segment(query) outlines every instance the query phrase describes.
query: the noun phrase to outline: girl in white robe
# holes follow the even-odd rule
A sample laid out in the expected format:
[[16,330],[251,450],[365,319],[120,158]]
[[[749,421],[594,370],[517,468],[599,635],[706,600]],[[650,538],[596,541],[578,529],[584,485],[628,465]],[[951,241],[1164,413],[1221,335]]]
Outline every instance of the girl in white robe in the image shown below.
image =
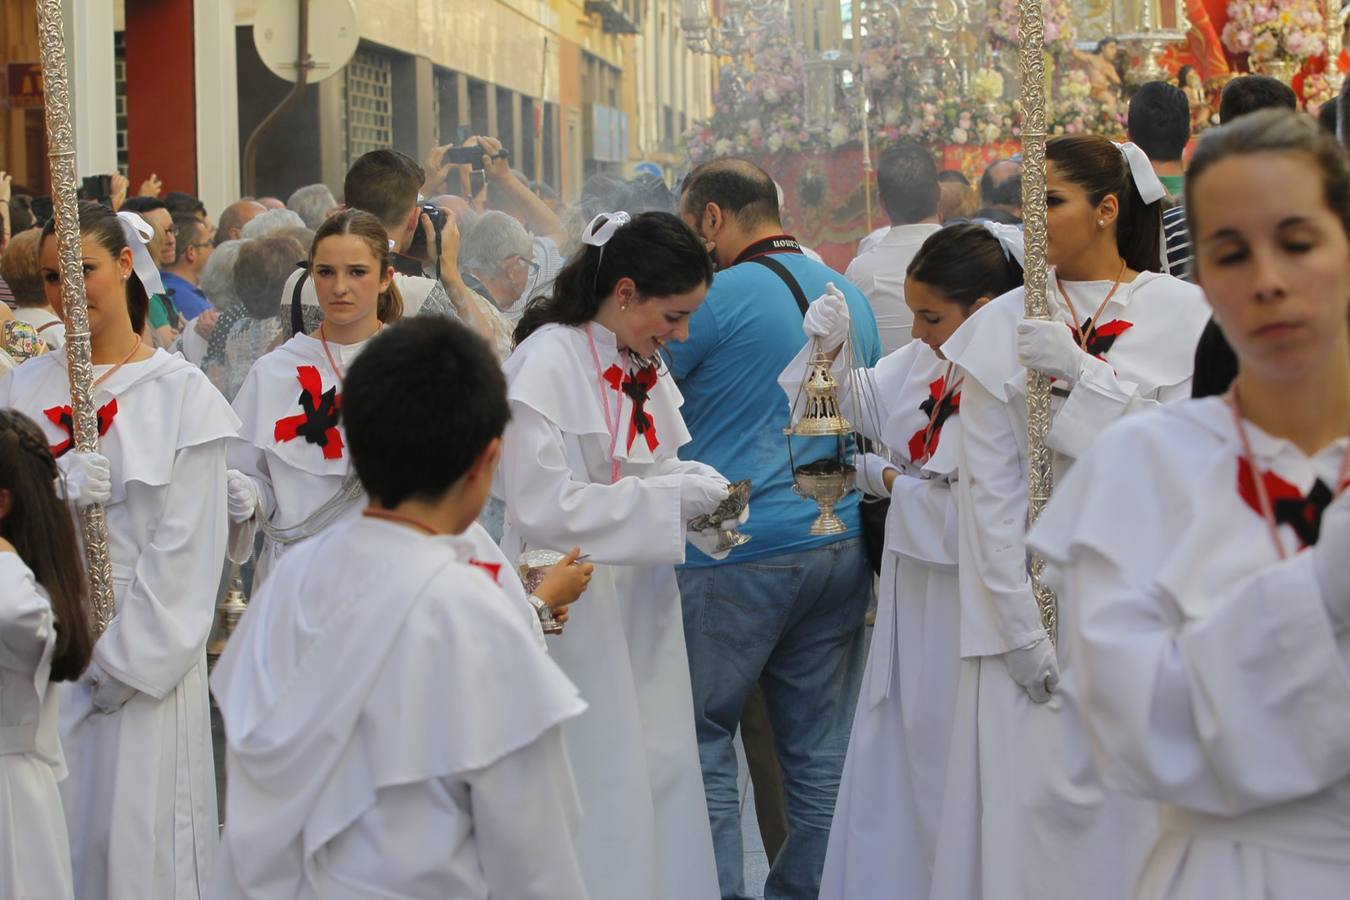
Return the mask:
[[644,213],[629,221],[625,213],[598,217],[585,230],[586,247],[556,278],[552,297],[531,302],[517,330],[517,348],[505,364],[512,418],[505,436],[499,486],[508,510],[503,546],[510,559],[523,550],[585,546],[596,565],[587,597],[574,611],[564,634],[549,641],[552,656],[580,690],[588,711],[562,725],[585,811],[577,849],[588,888],[594,900],[687,900],[718,897],[718,885],[694,728],[691,691],[675,565],[683,560],[689,519],[712,512],[727,495],[726,481],[704,464],[679,461],[675,451],[689,439],[679,412],[681,397],[667,371],[650,361],[666,339],[684,340],[689,316],[702,301],[713,273],[704,246],[682,222],[667,213]]
[[1188,173],[1187,207],[1200,282],[1239,361],[1239,373],[1228,396],[1184,402],[1126,420],[1108,430],[1059,487],[1029,541],[1046,556],[1051,582],[1068,610],[1061,632],[1079,670],[1075,688],[1104,778],[1115,787],[1161,803],[1160,833],[1140,877],[1131,879],[1137,898],[1325,898],[1345,896],[1350,885],[1350,530],[1350,175],[1342,149],[1306,118],[1282,110],[1257,113],[1205,134]]
[[[1106,424],[1128,412],[1188,396],[1193,350],[1207,315],[1198,287],[1146,269],[1158,266],[1161,186],[1131,144],[1123,148],[1095,135],[1053,139],[1047,146],[1047,180],[1051,321],[1024,321],[1024,290],[1016,289],[978,310],[941,348],[963,372],[958,502],[962,664],[933,884],[934,898],[1039,900],[1123,897],[1156,828],[1149,805],[1105,792],[1094,769],[1076,708],[1054,688],[1071,673],[1071,656],[1050,643],[1033,597],[1026,556],[1027,476],[1026,368],[1034,367],[1053,377],[1051,446],[1058,476]],[[1074,613],[1061,603],[1061,620]]]
[[[961,394],[960,375],[938,348],[976,309],[1021,283],[1021,233],[1009,227],[959,224],[930,235],[908,268],[904,296],[914,314],[914,340],[870,368],[844,373],[841,355],[834,360],[843,414],[862,435],[890,450],[889,458],[868,454],[859,465],[859,487],[876,496],[890,496],[876,620],[831,829],[820,892],[821,900],[923,900],[928,897],[941,809],[946,761],[960,671],[956,504],[951,487],[957,479]],[[813,340],[779,377],[791,403],[799,395],[806,366],[817,349],[836,354],[835,342],[847,335],[848,307],[829,293],[813,302],[804,319],[804,329]]]
[[[324,319],[314,336],[298,334],[254,363],[233,404],[242,421],[239,439],[230,444],[231,559],[242,563],[252,555],[256,530],[260,525],[267,534],[254,582],[259,585],[285,550],[336,522],[358,515],[366,497],[350,463],[341,416],[341,391],[346,370],[384,323],[399,320],[402,308],[383,227],[373,215],[352,209],[329,218],[316,234],[309,263]],[[551,573],[535,594],[560,613],[580,594],[572,574]],[[510,595],[534,622],[542,645],[538,619],[512,569],[504,577]],[[486,532],[476,525],[465,533],[481,546],[481,557],[500,556]]]
[[[61,691],[61,737],[70,775],[60,786],[70,833],[76,896],[131,900],[199,898],[214,856],[218,826],[206,681],[205,646],[212,622],[226,540],[225,445],[239,425],[228,405],[200,371],[177,356],[142,345],[139,333],[148,303],[140,274],[149,261],[136,233],[125,234],[117,216],[97,204],[83,204],[80,215],[100,437],[98,453],[82,454],[72,449],[68,366],[64,349],[32,361],[0,381],[0,407],[14,407],[39,422],[63,473],[67,498],[78,505],[104,502],[117,612],[98,639],[88,671]],[[41,270],[50,292],[60,290],[56,242],[49,234],[40,247]]]
[[57,682],[77,679],[92,654],[93,637],[85,602],[84,572],[71,515],[54,490],[58,470],[42,432],[32,420],[14,410],[0,409],[0,897],[73,898],[69,839],[57,783],[66,775],[58,734]]

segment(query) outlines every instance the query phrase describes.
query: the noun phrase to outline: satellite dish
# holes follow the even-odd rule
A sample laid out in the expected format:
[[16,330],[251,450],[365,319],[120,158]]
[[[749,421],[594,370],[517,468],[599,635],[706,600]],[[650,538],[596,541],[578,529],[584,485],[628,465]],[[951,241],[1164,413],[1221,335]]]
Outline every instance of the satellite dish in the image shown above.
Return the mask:
[[261,60],[270,71],[288,81],[297,81],[296,55],[299,25],[299,7],[301,2],[308,2],[308,50],[312,63],[307,78],[308,83],[317,83],[338,73],[350,61],[359,44],[355,0],[260,0],[253,26],[254,43]]

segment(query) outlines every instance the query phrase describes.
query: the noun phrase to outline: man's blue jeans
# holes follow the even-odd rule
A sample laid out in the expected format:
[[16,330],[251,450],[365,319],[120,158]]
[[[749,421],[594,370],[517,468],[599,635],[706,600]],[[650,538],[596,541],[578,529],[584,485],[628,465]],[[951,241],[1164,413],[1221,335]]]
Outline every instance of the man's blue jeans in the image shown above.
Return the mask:
[[734,737],[749,693],[758,679],[762,684],[784,780],[789,835],[773,864],[765,888],[765,900],[816,900],[864,662],[864,619],[873,579],[860,538],[849,538],[824,547],[749,562],[678,570],[701,761],[722,898],[744,898],[743,854]]

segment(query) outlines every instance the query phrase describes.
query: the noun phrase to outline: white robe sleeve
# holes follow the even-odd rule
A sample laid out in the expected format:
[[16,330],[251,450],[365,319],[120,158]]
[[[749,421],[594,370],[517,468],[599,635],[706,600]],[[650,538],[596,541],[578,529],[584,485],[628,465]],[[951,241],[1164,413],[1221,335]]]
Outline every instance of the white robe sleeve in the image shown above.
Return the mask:
[[576,855],[575,836],[580,817],[580,806],[559,725],[551,727],[535,741],[467,777],[480,864],[492,896],[520,900],[585,900],[588,896]]
[[162,700],[200,660],[214,619],[215,596],[221,573],[227,535],[225,445],[218,440],[178,450],[174,461],[171,479],[165,489],[163,515],[155,525],[153,536],[136,561],[131,580],[119,598],[118,611],[95,645],[94,661],[118,681]]
[[52,611],[49,601],[40,592],[32,572],[15,552],[0,552],[0,668],[30,673],[38,667],[52,633]]
[[1350,640],[1338,643],[1324,608],[1310,554],[1303,553],[1265,568],[1212,603],[1213,613],[1177,626],[1157,586],[1147,586],[1152,574],[1080,545],[1062,574],[1061,598],[1077,610],[1067,621],[1093,747],[1108,782],[1133,793],[1203,813],[1231,816],[1313,794],[1350,775]]
[[1007,405],[988,392],[976,378],[965,379],[961,405],[960,477],[956,488],[966,498],[959,517],[962,576],[962,657],[997,655],[1032,644],[1046,636],[1032,591],[1028,570],[1026,545],[1027,483],[1018,452],[1019,442]]
[[1106,361],[1094,359],[1084,369],[1083,375],[1070,391],[1062,407],[1054,416],[1047,443],[1053,450],[1075,459],[1081,456],[1100,432],[1121,416],[1190,396],[1191,378],[1147,393],[1136,383],[1121,379]]
[[646,477],[624,476],[615,484],[599,484],[576,479],[568,463],[563,433],[541,414],[523,403],[512,403],[513,417],[503,444],[504,497],[510,519],[530,546],[563,550],[578,545],[597,563],[628,565],[683,563],[686,523],[681,520],[680,474],[669,474]]

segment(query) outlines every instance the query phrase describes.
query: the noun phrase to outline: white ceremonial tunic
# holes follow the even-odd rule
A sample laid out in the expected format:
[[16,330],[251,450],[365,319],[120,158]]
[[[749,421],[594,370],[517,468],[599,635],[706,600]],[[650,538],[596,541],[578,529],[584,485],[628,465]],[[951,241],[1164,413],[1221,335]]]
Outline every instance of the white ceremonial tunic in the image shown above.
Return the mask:
[[[218,825],[206,680],[205,646],[212,624],[226,540],[225,445],[239,425],[226,402],[199,369],[160,349],[148,360],[126,364],[95,390],[94,404],[105,411],[115,399],[116,411],[98,449],[111,462],[112,498],[105,506],[117,614],[96,643],[92,663],[134,691],[124,705],[107,714],[93,706],[89,672],[76,683],[61,685],[61,737],[70,775],[60,786],[70,832],[76,897],[115,900],[199,898],[216,849]],[[65,351],[56,351],[21,366],[0,382],[0,406],[15,407],[39,422],[53,446],[70,438],[43,411],[70,403]],[[111,367],[97,366],[96,378]]]
[[[1024,315],[1024,292],[1020,287],[976,311],[941,349],[965,371],[960,419],[960,476],[955,489],[958,505],[961,669],[932,895],[943,900],[1070,900],[1123,898],[1157,829],[1152,805],[1108,791],[1100,784],[1072,692],[1060,690],[1047,704],[1037,704],[1012,680],[1000,655],[1045,637],[1028,575],[1025,537],[1027,502],[1026,373],[1016,359],[1016,327]],[[1100,329],[1119,332],[1098,366],[1094,364],[1063,398],[1061,387],[1052,398],[1054,420],[1048,440],[1057,477],[1105,426],[1125,413],[1188,396],[1194,347],[1209,314],[1200,289],[1169,276],[1146,272],[1119,289],[1098,318]],[[1110,282],[1066,284],[1080,315],[1091,316],[1110,288]],[[1073,682],[1074,660],[1069,647],[1056,648],[1062,688]],[[1067,324],[1071,318],[1052,277],[1047,291],[1054,316]]]
[[[232,403],[240,419],[239,440],[231,442],[228,457],[229,467],[252,477],[261,501],[253,520],[231,528],[230,559],[241,564],[252,554],[259,516],[267,519],[274,528],[296,528],[331,501],[335,503],[328,525],[356,516],[366,504],[365,493],[355,484],[349,497],[339,503],[334,499],[343,493],[344,481],[352,470],[340,414],[341,380],[327,357],[329,353],[343,374],[368,341],[345,345],[329,342],[327,355],[320,339],[299,333],[255,362]],[[254,584],[260,584],[284,552],[295,543],[284,543],[267,536],[258,561]],[[339,409],[332,428],[295,429],[307,413],[307,404],[321,415],[335,404]],[[298,532],[318,532],[318,521]]]
[[0,897],[39,900],[70,900],[73,896],[69,839],[57,783],[66,775],[58,734],[58,707],[57,686],[48,682],[56,636],[50,600],[21,558],[15,552],[0,552]]
[[226,821],[213,900],[341,900],[378,897],[472,900],[586,900],[573,842],[580,810],[559,726],[586,708],[573,685],[539,648],[527,627],[475,559],[479,549],[474,538],[424,535],[401,524],[363,518],[335,525],[284,558],[252,600],[218,665],[211,683],[226,726],[229,784]]
[[[549,642],[552,656],[578,686],[590,709],[563,727],[585,812],[577,847],[588,887],[595,900],[703,900],[719,894],[696,739],[680,598],[673,566],[684,559],[687,523],[680,517],[680,472],[711,472],[702,464],[677,460],[676,449],[690,439],[678,409],[683,400],[668,373],[659,376],[644,407],[654,423],[657,445],[653,451],[642,433],[627,447],[634,402],[600,380],[584,327],[546,325],[530,336],[504,364],[512,416],[506,432],[499,474],[507,511],[504,551],[513,560],[523,548],[565,550],[578,544],[596,566],[589,589],[571,609],[565,633]],[[624,363],[611,332],[590,323],[601,373]],[[623,478],[612,484],[610,448],[613,442]],[[601,396],[610,404],[611,427],[601,407]]]
[[[935,406],[961,375],[917,339],[849,378],[837,371],[842,412],[861,434],[886,446],[901,472],[894,481],[887,520],[876,620],[832,823],[820,890],[820,900],[909,900],[928,897],[942,803],[946,762],[960,672],[956,502],[952,492],[959,452],[959,383],[933,419]],[[811,349],[808,344],[779,379],[790,399],[797,397]]]
[[[1029,543],[1047,558],[1049,576],[1061,599],[1061,633],[1079,668],[1074,686],[1104,779],[1114,787],[1161,803],[1160,834],[1134,891],[1137,898],[1180,900],[1346,897],[1350,886],[1350,631],[1333,632],[1310,557],[1292,527],[1278,526],[1288,559],[1280,561],[1259,507],[1238,488],[1243,452],[1230,406],[1216,396],[1169,406],[1113,426],[1060,486],[1031,535]],[[1318,479],[1332,491],[1350,439],[1340,438],[1313,457],[1245,423],[1256,467],[1306,495]]]

